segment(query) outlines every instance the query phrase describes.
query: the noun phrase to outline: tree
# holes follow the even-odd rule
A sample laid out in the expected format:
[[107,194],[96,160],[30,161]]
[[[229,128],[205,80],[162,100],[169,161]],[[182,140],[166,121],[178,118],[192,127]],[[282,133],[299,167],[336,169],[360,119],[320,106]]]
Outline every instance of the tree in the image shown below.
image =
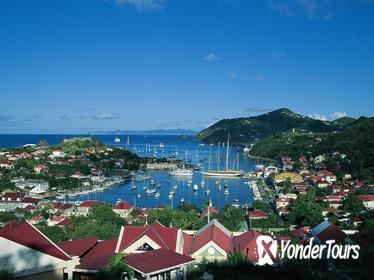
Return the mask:
[[361,200],[359,200],[355,194],[349,194],[347,198],[343,201],[343,209],[344,209],[348,211],[353,215],[356,216],[366,209]]
[[269,203],[258,200],[254,201],[252,205],[253,209],[256,209],[261,210],[267,213],[271,213],[272,211],[270,206]]
[[46,235],[50,239],[54,242],[61,242],[67,240],[69,240],[68,239],[65,232],[61,227],[55,226],[39,226],[38,229],[42,231],[42,233]]
[[230,205],[226,205],[225,207],[220,210],[217,216],[219,222],[223,225],[228,229],[232,231],[236,231],[240,229],[240,226],[244,220],[244,215],[241,209],[238,208]]
[[299,195],[295,201],[291,206],[291,210],[287,218],[289,222],[296,224],[300,226],[314,226],[318,224],[322,221],[322,217],[321,206],[315,202],[315,191],[313,190],[304,195]]
[[125,279],[126,276],[127,278],[128,279],[134,279],[135,275],[134,271],[133,271],[123,259],[126,255],[122,253],[117,254],[110,257],[108,266],[98,272],[96,276],[96,279],[105,280],[120,280]]
[[114,212],[109,204],[102,203],[92,206],[89,211],[88,218],[93,220],[100,224],[107,223],[112,223],[116,225],[121,226],[126,224],[126,221],[119,216],[119,215]]
[[2,267],[0,267],[0,279],[3,280],[11,280],[16,279],[14,275],[6,268]]

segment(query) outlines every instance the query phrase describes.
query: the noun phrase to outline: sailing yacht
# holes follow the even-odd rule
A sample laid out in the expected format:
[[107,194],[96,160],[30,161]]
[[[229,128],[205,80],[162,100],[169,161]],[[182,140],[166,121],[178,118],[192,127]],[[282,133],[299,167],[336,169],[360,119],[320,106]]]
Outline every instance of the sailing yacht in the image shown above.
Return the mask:
[[243,175],[243,171],[239,170],[233,170],[229,169],[229,144],[230,134],[229,132],[228,136],[226,148],[226,170],[219,170],[219,160],[220,160],[219,156],[219,152],[220,142],[218,145],[217,164],[217,170],[210,170],[210,151],[209,154],[209,166],[208,171],[204,171],[201,173],[205,176],[218,177],[228,177],[226,178],[235,177],[240,177]]
[[116,137],[114,140],[115,143],[120,143],[121,142],[120,138]]

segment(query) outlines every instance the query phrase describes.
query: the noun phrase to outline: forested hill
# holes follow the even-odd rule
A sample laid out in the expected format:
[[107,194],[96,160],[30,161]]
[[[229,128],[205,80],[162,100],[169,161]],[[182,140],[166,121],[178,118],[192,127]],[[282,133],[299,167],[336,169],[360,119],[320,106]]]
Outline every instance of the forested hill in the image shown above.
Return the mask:
[[[252,155],[273,158],[279,158],[286,155],[290,156],[296,160],[302,155],[310,156],[314,157],[321,154],[325,155],[329,169],[333,170],[337,173],[342,172],[352,173],[358,177],[374,183],[374,117],[369,118],[361,117],[341,130],[331,133],[317,133],[307,132],[299,130],[283,132],[277,134],[258,141],[254,146],[251,152]],[[347,157],[334,156],[334,154],[343,155]],[[340,168],[336,169],[337,165]]]
[[354,120],[354,119],[346,117],[333,122],[317,120],[306,116],[295,113],[288,109],[282,108],[259,116],[230,119],[224,119],[201,131],[196,137],[200,141],[208,143],[215,143],[219,141],[226,141],[228,132],[230,132],[232,143],[241,144],[245,144],[254,143],[269,136],[288,131],[292,129],[296,129],[321,133],[336,131],[341,129]]

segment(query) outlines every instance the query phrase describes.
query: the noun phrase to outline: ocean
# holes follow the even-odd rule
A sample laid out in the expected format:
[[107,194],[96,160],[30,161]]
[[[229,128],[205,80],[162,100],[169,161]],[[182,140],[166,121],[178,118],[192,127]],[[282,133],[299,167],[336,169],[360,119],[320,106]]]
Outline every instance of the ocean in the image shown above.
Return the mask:
[[[127,201],[139,207],[154,207],[162,205],[170,207],[177,207],[181,202],[194,204],[201,209],[210,199],[215,207],[220,208],[228,204],[251,204],[254,196],[243,178],[232,178],[228,179],[208,177],[203,177],[200,172],[194,172],[191,187],[187,183],[187,177],[173,176],[164,171],[152,171],[148,173],[160,186],[160,198],[156,199],[153,195],[147,195],[143,187],[148,186],[149,181],[139,182],[127,182],[114,186],[107,190],[86,195],[75,198],[69,200],[83,200],[92,199],[114,203],[119,199]],[[195,140],[192,136],[183,137],[172,135],[132,135],[128,136],[108,135],[89,135],[108,145],[126,148],[140,156],[148,156],[156,153],[158,157],[167,157],[176,154],[178,158],[191,160],[195,164],[200,164],[204,169],[208,169],[209,148],[211,151],[211,169],[225,168],[226,147],[220,147],[220,161],[217,165],[218,146],[205,144]],[[27,144],[35,144],[44,138],[50,145],[54,145],[66,138],[84,136],[88,135],[48,134],[18,134],[6,135],[2,134],[0,138],[0,147],[6,148],[17,147]],[[254,171],[254,160],[244,156],[241,147],[230,147],[229,154],[229,167],[234,169],[238,166],[240,170]],[[169,199],[169,193],[171,189],[175,191],[173,199]],[[223,193],[225,184],[229,192],[228,196]],[[134,183],[137,187],[137,191],[131,191],[131,187]],[[199,188],[197,192],[192,189],[195,183]],[[114,143],[116,137],[120,138],[120,143]],[[210,194],[206,193],[209,188]]]

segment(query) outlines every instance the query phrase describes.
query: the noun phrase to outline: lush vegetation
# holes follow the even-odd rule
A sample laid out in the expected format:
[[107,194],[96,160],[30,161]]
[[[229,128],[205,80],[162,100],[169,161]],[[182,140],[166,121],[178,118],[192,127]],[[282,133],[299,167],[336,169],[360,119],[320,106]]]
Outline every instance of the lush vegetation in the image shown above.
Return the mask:
[[110,205],[102,203],[92,207],[91,208],[87,216],[70,217],[71,223],[63,229],[57,226],[49,227],[45,225],[39,225],[38,228],[54,242],[59,242],[71,239],[77,239],[95,236],[99,239],[110,239],[118,237],[122,225],[127,225],[126,221],[113,212]]
[[230,132],[232,143],[243,144],[253,143],[259,140],[278,133],[288,131],[295,128],[313,132],[331,132],[336,129],[340,129],[341,125],[331,123],[331,122],[317,120],[295,113],[288,109],[283,108],[261,115],[253,117],[229,119],[225,119],[218,122],[200,132],[196,137],[198,139],[204,142],[215,143],[219,141],[226,141],[228,132]]
[[127,264],[123,259],[126,255],[122,253],[118,253],[117,255],[111,256],[109,262],[108,266],[102,269],[97,273],[95,278],[98,280],[122,280],[127,279],[129,280],[134,279],[135,274],[134,272]]

